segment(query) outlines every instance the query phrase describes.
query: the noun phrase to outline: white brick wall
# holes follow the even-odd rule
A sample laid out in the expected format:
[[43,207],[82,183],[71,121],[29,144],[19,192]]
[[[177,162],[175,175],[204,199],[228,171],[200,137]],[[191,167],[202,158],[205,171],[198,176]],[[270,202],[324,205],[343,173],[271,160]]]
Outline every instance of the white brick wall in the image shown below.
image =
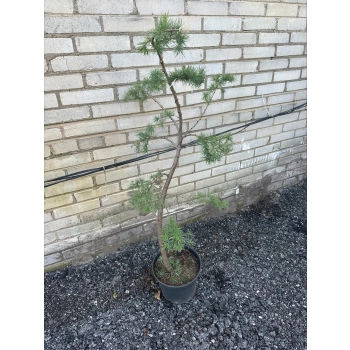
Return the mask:
[[[161,110],[159,104],[151,99],[142,103],[123,100],[124,94],[131,85],[147,76],[153,68],[159,68],[157,55],[146,56],[137,52],[137,45],[142,42],[147,31],[154,28],[159,15],[168,12],[171,18],[182,20],[185,30],[189,30],[189,40],[183,55],[174,56],[170,50],[164,53],[164,60],[171,70],[186,64],[204,68],[208,76],[204,84],[197,90],[178,82],[174,82],[183,110],[184,130],[189,130],[206,108],[201,96],[212,81],[213,75],[221,73],[234,73],[236,80],[227,86],[225,92],[217,91],[203,118],[194,129],[215,134],[268,115],[272,115],[300,104],[307,100],[306,19],[306,0],[265,1],[259,0],[232,1],[226,0],[157,0],[153,1],[143,0],[45,0],[44,9],[44,133],[45,179],[108,165],[138,156],[132,146],[138,131],[142,130]],[[93,247],[92,241],[100,235],[101,229],[113,230],[121,225],[139,222],[152,222],[153,216],[142,217],[130,207],[128,185],[141,175],[149,176],[157,168],[167,168],[172,164],[174,151],[109,170],[71,180],[45,188],[45,228],[46,264],[55,266],[74,259],[73,244],[78,252],[81,241]],[[274,118],[247,128],[244,132],[234,135],[235,144],[232,153],[212,166],[203,162],[199,146],[184,149],[169,192],[172,205],[184,203],[184,196],[194,196],[197,190],[229,191],[232,186],[257,184],[268,176],[270,182],[268,190],[294,183],[296,178],[293,174],[296,159],[306,159],[306,111],[301,110],[289,115]],[[154,98],[166,108],[173,108],[171,92],[168,86]],[[175,139],[175,127],[170,122],[160,132],[160,136]],[[152,140],[151,150],[170,145],[166,139]],[[297,176],[306,176],[306,163],[297,167]],[[105,245],[117,241],[110,233],[104,238]],[[143,223],[136,230],[143,233]],[[184,142],[193,140],[191,135]]]

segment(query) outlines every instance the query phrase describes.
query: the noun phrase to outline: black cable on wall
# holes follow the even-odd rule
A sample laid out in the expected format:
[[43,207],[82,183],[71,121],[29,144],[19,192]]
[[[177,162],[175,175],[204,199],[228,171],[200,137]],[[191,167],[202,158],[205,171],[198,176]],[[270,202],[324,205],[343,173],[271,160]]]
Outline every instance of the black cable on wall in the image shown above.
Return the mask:
[[[171,147],[166,149],[147,154],[124,161],[100,167],[87,170],[80,171],[48,180],[44,181],[44,188],[52,186],[56,184],[89,175],[99,172],[104,171],[121,166],[142,160],[158,155],[172,151],[177,149],[175,147]],[[239,130],[235,132],[234,131],[233,135],[239,133],[243,131],[250,126],[264,121],[269,119],[274,118],[292,113],[297,110],[298,110],[307,106],[307,102],[300,105],[279,113],[275,115],[259,118],[242,126],[232,128],[224,131],[215,135],[220,135],[231,132],[235,130]],[[182,145],[182,148],[193,146],[198,144],[197,139],[188,143]]]

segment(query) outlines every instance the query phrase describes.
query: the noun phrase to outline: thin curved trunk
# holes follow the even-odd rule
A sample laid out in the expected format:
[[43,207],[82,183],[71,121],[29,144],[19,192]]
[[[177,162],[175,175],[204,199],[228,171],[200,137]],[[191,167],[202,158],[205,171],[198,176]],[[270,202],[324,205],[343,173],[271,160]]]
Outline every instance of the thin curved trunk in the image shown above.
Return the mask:
[[[167,83],[173,95],[177,110],[179,119],[178,126],[178,139],[176,147],[176,153],[171,167],[163,188],[161,194],[161,198],[163,204],[166,198],[169,187],[178,163],[182,147],[183,132],[182,127],[182,116],[181,107],[175,90],[172,85],[169,81],[169,77],[161,54],[157,53],[159,58],[160,64],[167,81]],[[157,235],[160,248],[161,255],[165,266],[168,271],[172,271],[172,268],[170,264],[168,255],[166,249],[165,251],[163,236],[163,213],[164,207],[162,205],[157,214]]]

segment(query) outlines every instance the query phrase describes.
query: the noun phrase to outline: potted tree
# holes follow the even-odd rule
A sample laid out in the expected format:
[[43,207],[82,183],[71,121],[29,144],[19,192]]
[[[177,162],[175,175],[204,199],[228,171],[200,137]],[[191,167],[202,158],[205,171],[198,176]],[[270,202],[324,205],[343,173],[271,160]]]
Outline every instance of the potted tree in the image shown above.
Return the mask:
[[[149,179],[139,178],[131,184],[129,188],[132,192],[130,200],[134,208],[144,214],[155,212],[157,225],[157,235],[160,252],[154,259],[152,267],[153,274],[159,283],[164,297],[174,303],[182,303],[188,301],[194,294],[196,290],[196,282],[201,269],[201,259],[195,250],[189,247],[194,243],[191,232],[184,232],[174,218],[170,217],[164,218],[164,210],[166,206],[168,190],[175,171],[178,165],[182,149],[189,144],[184,142],[186,138],[196,136],[196,140],[191,144],[200,144],[204,161],[210,164],[218,161],[233,149],[232,134],[216,135],[195,134],[195,128],[203,117],[217,90],[224,91],[224,85],[235,80],[232,74],[224,74],[213,76],[203,95],[204,108],[202,112],[192,127],[184,131],[184,122],[182,110],[177,93],[174,86],[175,81],[190,85],[193,88],[200,88],[205,82],[206,78],[205,69],[189,65],[169,70],[164,59],[164,52],[169,49],[176,56],[183,53],[188,36],[182,29],[182,24],[180,20],[171,20],[166,13],[158,19],[155,29],[149,32],[137,49],[144,55],[156,54],[159,59],[160,68],[151,70],[148,76],[128,89],[124,97],[124,101],[137,100],[141,102],[151,99],[157,103],[162,111],[159,115],[155,116],[153,123],[148,124],[144,130],[137,133],[138,139],[134,144],[136,152],[143,152],[148,153],[150,139],[157,138],[156,130],[162,128],[169,123],[175,126],[176,134],[176,141],[166,138],[170,143],[175,154],[171,167],[167,172],[160,170],[151,175]],[[174,101],[174,109],[165,109],[153,95],[163,92],[168,86],[170,90]],[[225,206],[225,202],[212,195],[206,195],[200,194],[199,199],[214,204],[219,207]]]

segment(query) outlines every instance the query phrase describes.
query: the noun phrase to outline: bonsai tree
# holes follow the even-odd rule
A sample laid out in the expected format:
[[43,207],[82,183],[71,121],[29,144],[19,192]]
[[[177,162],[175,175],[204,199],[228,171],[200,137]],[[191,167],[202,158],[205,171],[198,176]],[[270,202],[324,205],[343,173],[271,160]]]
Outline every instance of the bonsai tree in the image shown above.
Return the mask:
[[[130,87],[124,96],[124,100],[137,100],[141,102],[151,99],[161,108],[160,114],[154,117],[154,121],[146,126],[144,130],[137,133],[138,139],[134,144],[136,152],[149,152],[149,140],[157,138],[156,131],[170,123],[174,125],[177,133],[175,142],[166,137],[175,152],[173,162],[168,173],[160,170],[151,175],[149,179],[139,178],[130,185],[132,192],[130,201],[134,208],[144,214],[156,212],[157,234],[162,262],[167,272],[178,274],[181,269],[178,265],[178,260],[169,259],[169,253],[183,251],[184,247],[192,243],[192,236],[190,232],[184,232],[172,217],[168,218],[167,224],[163,225],[164,210],[169,187],[175,171],[178,165],[182,149],[187,145],[183,141],[189,137],[197,137],[194,144],[200,144],[204,161],[210,164],[218,161],[232,150],[233,143],[231,133],[218,136],[201,133],[195,135],[195,128],[203,117],[217,90],[224,91],[224,84],[235,81],[233,75],[225,74],[213,76],[203,96],[204,107],[202,113],[191,128],[185,131],[182,110],[177,93],[174,86],[174,82],[181,82],[189,85],[193,88],[199,88],[205,83],[206,77],[204,68],[185,65],[179,68],[169,70],[164,59],[165,50],[171,50],[175,56],[183,53],[188,36],[182,29],[182,24],[180,20],[171,20],[168,15],[163,15],[157,22],[155,29],[149,32],[137,49],[144,55],[158,55],[160,68],[152,70],[146,78]],[[165,109],[153,95],[164,92],[167,86],[170,90],[174,101],[174,109]],[[225,202],[219,200],[216,196],[200,194],[198,199],[215,205],[220,208],[225,207]]]

